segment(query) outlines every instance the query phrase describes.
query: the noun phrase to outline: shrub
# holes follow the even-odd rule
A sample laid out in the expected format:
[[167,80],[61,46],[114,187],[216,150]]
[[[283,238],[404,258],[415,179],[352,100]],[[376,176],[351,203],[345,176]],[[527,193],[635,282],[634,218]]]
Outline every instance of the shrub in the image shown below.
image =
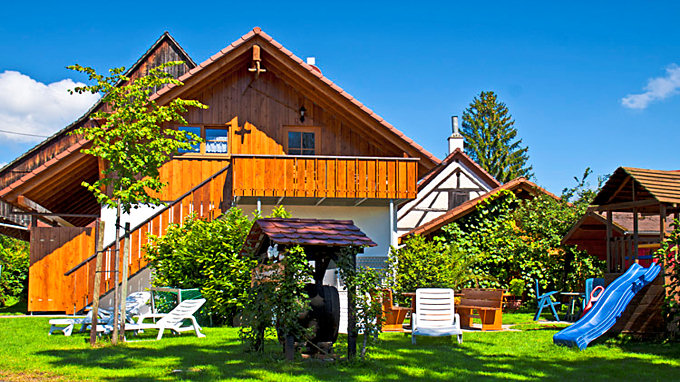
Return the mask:
[[561,245],[561,239],[582,214],[587,203],[578,203],[579,209],[563,199],[559,200],[547,195],[541,195],[529,200],[518,200],[512,192],[502,191],[480,203],[476,212],[444,228],[444,238],[447,242],[457,244],[463,252],[478,256],[477,273],[492,275],[480,283],[485,287],[510,288],[510,280],[517,279],[529,286],[532,296],[534,293],[534,280],[538,280],[542,288],[566,290],[579,290],[586,278],[601,276],[605,263],[573,247]]
[[0,266],[2,269],[0,276],[0,306],[3,306],[5,302],[8,298],[26,298],[28,289],[29,253],[29,246],[27,242],[15,239],[4,235],[0,235]]
[[[188,217],[181,226],[177,224],[170,225],[165,236],[159,237],[151,236],[151,241],[147,248],[147,258],[154,270],[154,286],[168,286],[185,289],[192,288],[199,288],[201,293],[206,300],[206,307],[215,325],[230,323],[237,311],[244,294],[250,284],[252,268],[255,264],[254,260],[238,254],[253,223],[239,208],[232,208],[219,218],[212,221],[204,221],[193,215]],[[289,217],[288,213],[281,207],[273,212],[272,216]]]
[[392,287],[398,294],[405,292],[413,292],[419,288],[448,288],[459,289],[470,284],[477,284],[481,280],[488,279],[488,274],[482,271],[477,267],[478,257],[473,253],[467,254],[455,243],[448,243],[441,239],[428,240],[420,235],[416,235],[407,238],[400,248],[392,248],[389,257],[389,274],[393,276]]

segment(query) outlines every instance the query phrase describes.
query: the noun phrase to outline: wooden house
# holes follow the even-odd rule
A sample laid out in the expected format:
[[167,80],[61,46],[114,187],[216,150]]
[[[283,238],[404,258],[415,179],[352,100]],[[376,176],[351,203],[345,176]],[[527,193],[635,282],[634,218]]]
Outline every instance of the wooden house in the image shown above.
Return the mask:
[[[199,100],[210,107],[206,110],[190,110],[186,116],[188,124],[177,128],[195,132],[206,141],[188,152],[178,154],[161,168],[161,179],[170,183],[158,196],[168,204],[162,207],[137,209],[124,219],[132,222],[129,269],[133,290],[148,285],[149,276],[143,251],[148,233],[162,234],[170,223],[179,222],[191,212],[208,219],[215,218],[233,205],[249,212],[260,210],[265,215],[277,205],[284,205],[294,217],[351,220],[377,244],[359,257],[358,262],[385,258],[390,244],[397,244],[396,205],[416,198],[418,180],[441,162],[322,74],[318,68],[306,63],[258,28],[255,28],[199,65],[195,64],[167,32],[129,69],[130,76],[143,75],[146,69],[160,63],[178,59],[185,62],[175,73],[185,86],[165,86],[152,96],[162,105],[177,97]],[[102,209],[80,182],[97,180],[103,164],[79,151],[89,142],[68,133],[78,126],[94,123],[88,116],[101,105],[97,104],[84,116],[17,159],[0,171],[0,199],[33,217],[30,233],[31,259],[29,290],[29,311],[78,311],[92,301],[94,262],[94,221],[105,220],[108,243],[112,240],[113,211]],[[100,294],[113,288],[113,254],[108,244],[105,257],[105,271]],[[48,226],[38,227],[38,219]]]
[[458,116],[453,116],[452,121],[452,134],[448,139],[449,155],[418,182],[418,194],[416,198],[401,205],[398,212],[397,225],[399,236],[428,223],[454,209],[462,204],[485,194],[501,185],[495,178],[464,153],[464,139],[458,130]]

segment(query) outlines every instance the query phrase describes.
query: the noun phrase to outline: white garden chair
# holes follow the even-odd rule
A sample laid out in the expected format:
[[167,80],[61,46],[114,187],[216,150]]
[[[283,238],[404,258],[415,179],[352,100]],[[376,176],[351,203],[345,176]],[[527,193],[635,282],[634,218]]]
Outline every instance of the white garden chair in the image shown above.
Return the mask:
[[[150,307],[148,304],[151,298],[151,293],[147,291],[141,291],[137,292],[133,292],[126,297],[126,308],[125,317],[126,323],[134,324],[135,322],[132,317],[148,313],[150,311]],[[98,323],[101,325],[108,325],[112,326],[113,320],[113,311],[102,308],[98,308]],[[76,320],[76,324],[82,324],[80,331],[83,332],[92,322],[92,311],[90,311],[84,319]]]
[[[157,340],[161,339],[166,328],[176,333],[193,330],[198,338],[206,336],[200,332],[201,328],[193,315],[197,312],[206,301],[205,299],[184,300],[179,304],[170,312],[166,314],[149,314],[141,316],[136,325],[131,323],[131,329],[143,330],[146,329],[159,329]],[[160,318],[156,323],[144,323],[143,320],[147,318]],[[188,319],[191,323],[185,326],[183,322]]]
[[416,344],[416,335],[425,336],[457,336],[458,343],[462,343],[462,331],[460,327],[460,320],[459,315],[455,313],[454,306],[454,293],[452,289],[434,288],[416,289],[416,308],[411,318],[412,330],[412,343]]

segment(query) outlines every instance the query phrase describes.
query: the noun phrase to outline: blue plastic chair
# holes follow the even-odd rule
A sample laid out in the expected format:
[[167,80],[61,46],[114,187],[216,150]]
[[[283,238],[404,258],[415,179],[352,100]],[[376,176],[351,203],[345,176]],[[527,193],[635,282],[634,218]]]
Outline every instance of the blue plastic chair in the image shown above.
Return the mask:
[[538,307],[534,318],[534,322],[538,320],[543,309],[549,306],[556,321],[560,321],[559,317],[555,308],[556,306],[560,305],[560,302],[554,301],[551,297],[555,294],[560,293],[557,291],[552,291],[547,293],[541,294],[540,293],[539,285],[538,280],[535,280],[537,300],[537,305]]
[[598,286],[605,286],[605,282],[603,278],[587,278],[585,284],[585,296],[582,303],[582,309],[585,309],[590,299],[591,294],[594,288]]

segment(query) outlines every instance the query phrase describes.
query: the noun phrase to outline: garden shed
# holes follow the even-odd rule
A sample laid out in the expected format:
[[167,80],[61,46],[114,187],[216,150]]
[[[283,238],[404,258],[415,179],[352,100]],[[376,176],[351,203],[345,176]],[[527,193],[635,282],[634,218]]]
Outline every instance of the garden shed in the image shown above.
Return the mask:
[[[377,245],[350,220],[278,218],[266,218],[255,221],[241,251],[241,255],[251,255],[258,259],[260,270],[265,271],[268,264],[276,263],[274,252],[278,254],[297,244],[304,248],[307,259],[314,263],[314,283],[316,296],[310,293],[312,311],[316,311],[321,315],[320,321],[326,321],[319,327],[332,327],[330,336],[335,342],[340,324],[339,294],[334,287],[323,286],[324,277],[332,261],[338,257],[343,248],[354,248],[352,255],[352,264],[356,264],[356,253],[360,253],[364,247],[372,247]],[[348,289],[347,296],[348,357],[353,357],[356,352],[356,339],[357,335],[354,297],[356,292]]]

